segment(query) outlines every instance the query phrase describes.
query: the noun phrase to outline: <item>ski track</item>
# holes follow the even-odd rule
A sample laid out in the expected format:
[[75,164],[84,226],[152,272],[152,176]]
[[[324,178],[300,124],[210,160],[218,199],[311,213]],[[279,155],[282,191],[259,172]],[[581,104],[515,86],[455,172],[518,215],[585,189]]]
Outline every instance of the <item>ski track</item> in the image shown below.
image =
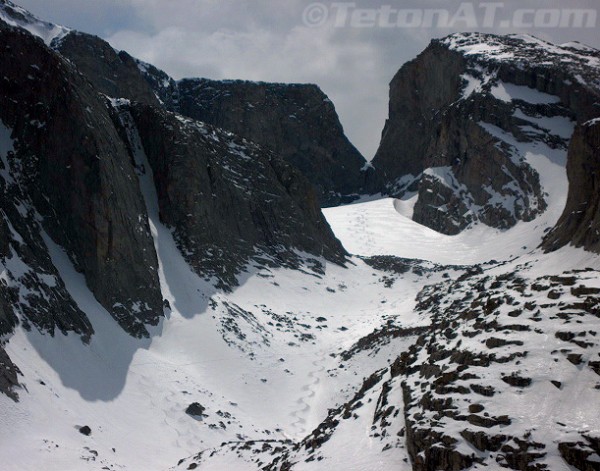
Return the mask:
[[294,439],[303,439],[311,430],[306,429],[308,415],[311,411],[312,401],[315,397],[319,386],[321,382],[319,375],[325,370],[325,364],[326,353],[322,351],[317,354],[319,358],[311,362],[315,368],[310,371],[307,376],[309,383],[301,387],[302,395],[296,402],[300,407],[289,415],[296,419],[290,426],[296,431]]

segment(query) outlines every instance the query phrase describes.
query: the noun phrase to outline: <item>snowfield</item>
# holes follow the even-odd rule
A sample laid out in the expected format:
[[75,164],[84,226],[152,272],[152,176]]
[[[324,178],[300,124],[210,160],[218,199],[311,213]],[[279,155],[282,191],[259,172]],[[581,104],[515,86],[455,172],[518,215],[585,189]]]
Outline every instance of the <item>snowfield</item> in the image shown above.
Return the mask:
[[[571,247],[554,254],[541,254],[536,248],[545,230],[554,224],[565,198],[549,198],[555,204],[539,219],[502,233],[479,225],[456,236],[444,236],[409,220],[412,202],[384,199],[324,210],[329,223],[350,252],[363,256],[389,255],[420,260],[404,273],[375,268],[353,255],[345,268],[327,263],[324,275],[285,269],[274,270],[250,268],[233,293],[218,292],[192,272],[177,250],[170,231],[160,223],[151,176],[148,171],[139,173],[160,263],[162,291],[170,306],[167,316],[147,340],[136,340],[126,334],[97,302],[61,248],[45,237],[53,260],[74,299],[89,316],[96,332],[88,346],[74,335],[51,337],[19,328],[5,348],[23,373],[19,403],[0,395],[0,459],[4,470],[127,469],[163,470],[195,464],[202,470],[259,469],[286,450],[298,469],[334,469],[357,470],[412,469],[403,439],[388,434],[384,439],[374,424],[382,384],[391,383],[391,396],[399,406],[403,402],[400,384],[389,373],[389,365],[415,342],[416,334],[393,338],[358,349],[359,340],[377,330],[423,328],[431,325],[431,315],[415,309],[417,293],[426,285],[457,279],[470,264],[497,261],[482,266],[491,273],[508,273],[526,265],[522,276],[533,278],[585,267],[600,269],[598,257]],[[322,423],[333,409],[351,401],[365,379],[379,370],[381,375],[356,406],[354,420],[342,421],[312,459],[310,453],[292,448]],[[565,176],[550,159],[538,164],[546,189],[564,191]],[[517,409],[524,422],[537,421],[531,402],[546,401],[547,387]],[[596,432],[599,425],[595,407],[577,408],[581,426]],[[588,374],[585,381],[592,393],[574,395],[575,400],[594,401],[593,377]],[[402,413],[387,427],[404,430]],[[194,402],[202,407],[192,416],[185,411]],[[544,370],[544,355],[532,359]],[[137,156],[141,170],[145,157],[141,150]],[[88,436],[79,431],[82,426],[91,428]]]
[[[221,291],[192,271],[177,247],[172,231],[161,223],[153,177],[131,117],[126,112],[119,115],[128,132],[157,255],[166,315],[145,340],[129,336],[97,301],[63,249],[44,234],[51,260],[76,303],[88,316],[95,332],[88,345],[76,334],[50,336],[18,326],[4,348],[21,371],[18,403],[0,394],[0,467],[1,471],[128,470],[333,470],[356,471],[413,470],[413,461],[432,459],[431,454],[472,469],[518,468],[523,463],[550,471],[573,471],[563,456],[582,457],[599,470],[600,413],[600,257],[570,246],[545,254],[538,247],[563,211],[567,194],[566,145],[551,148],[541,139],[523,143],[501,129],[482,122],[478,125],[513,150],[512,158],[537,172],[548,208],[538,217],[501,232],[477,222],[456,236],[443,235],[411,220],[417,194],[406,194],[404,199],[381,198],[323,210],[327,221],[350,254],[345,267],[322,261],[322,275],[307,266],[297,270],[249,265],[232,292]],[[531,116],[517,106],[515,114],[529,133],[569,138],[575,124],[564,116]],[[499,100],[542,104],[554,103],[556,97],[500,82],[491,91]],[[495,45],[486,49],[465,40],[452,46],[467,53],[510,59],[509,53]],[[49,44],[68,32],[30,19],[27,26]],[[452,188],[454,180],[451,167],[433,167],[424,171]],[[9,131],[0,125],[0,160],[13,148]],[[483,83],[466,75],[465,98],[480,91]],[[1,266],[0,279],[5,281],[6,270],[28,272],[15,256],[13,268]],[[8,181],[11,173],[2,169],[0,177]],[[17,24],[0,9],[0,18]]]

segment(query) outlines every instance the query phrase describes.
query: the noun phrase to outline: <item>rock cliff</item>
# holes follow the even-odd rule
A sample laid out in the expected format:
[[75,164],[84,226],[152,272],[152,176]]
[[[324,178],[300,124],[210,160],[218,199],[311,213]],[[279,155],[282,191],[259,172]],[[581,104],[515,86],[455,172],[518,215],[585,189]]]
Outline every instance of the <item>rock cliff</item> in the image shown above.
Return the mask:
[[235,277],[252,258],[256,263],[274,266],[297,266],[303,253],[321,256],[330,261],[343,263],[345,252],[321,214],[315,194],[308,182],[296,169],[269,151],[216,127],[171,113],[155,107],[134,104],[121,110],[131,114],[142,145],[152,170],[157,191],[161,221],[175,229],[175,237],[189,264],[202,276],[216,277],[222,287],[236,285]]
[[[321,214],[315,193],[305,177],[275,154],[226,131],[166,112],[139,70],[137,62],[124,53],[117,53],[101,39],[44,23],[9,2],[0,3],[0,41],[2,45],[0,93],[0,259],[3,269],[0,279],[0,336],[8,336],[18,323],[50,334],[75,332],[87,343],[95,330],[68,291],[52,253],[64,249],[77,271],[81,272],[95,297],[129,334],[138,337],[149,336],[148,326],[158,325],[164,309],[158,273],[158,260],[138,177],[139,171],[117,102],[125,104],[155,173],[162,222],[175,229],[178,244],[195,270],[207,279],[215,278],[223,289],[236,284],[236,277],[250,261],[270,266],[297,265],[307,259],[319,271],[322,260],[343,264],[346,254]],[[4,385],[14,384],[14,370],[4,363]],[[115,94],[134,100],[116,100],[107,96]]]
[[542,246],[547,250],[554,250],[569,244],[596,252],[600,252],[600,163],[597,158],[600,154],[600,119],[592,119],[577,127],[571,140],[568,153],[567,172],[569,183],[569,189],[567,201],[564,211],[556,226],[545,239]]
[[[3,77],[0,86],[0,117],[6,129],[5,140],[14,142],[14,152],[7,159],[5,182],[11,182],[22,193],[32,217],[38,215],[41,225],[51,238],[66,249],[78,269],[83,272],[90,287],[101,304],[133,335],[148,335],[144,324],[156,324],[162,315],[162,301],[158,282],[156,257],[144,207],[133,166],[125,147],[111,121],[106,101],[75,68],[27,32],[5,27],[0,33],[0,41],[4,46],[2,60]],[[34,228],[19,223],[20,213],[12,211],[14,226],[22,238],[24,232],[37,241],[34,245],[44,253],[43,246]],[[43,255],[35,254],[36,263]],[[51,265],[46,254],[46,264]]]
[[178,82],[179,97],[178,111],[184,115],[218,126],[259,144],[281,156],[307,176],[316,188],[322,205],[329,206],[350,201],[366,191],[367,176],[372,172],[364,158],[345,136],[333,104],[316,85],[266,83],[242,81],[220,81],[204,79],[186,79]]
[[520,220],[529,221],[544,211],[548,205],[537,173],[527,160],[527,144],[542,144],[552,151],[566,149],[574,122],[583,122],[597,116],[600,111],[596,103],[600,94],[597,82],[597,69],[600,58],[600,51],[574,45],[556,46],[529,36],[499,36],[465,32],[434,41],[417,58],[402,67],[391,82],[389,114],[373,164],[384,176],[388,194],[401,197],[416,193],[418,198],[414,208],[413,220],[444,233],[453,234],[478,221],[493,227],[508,228]]

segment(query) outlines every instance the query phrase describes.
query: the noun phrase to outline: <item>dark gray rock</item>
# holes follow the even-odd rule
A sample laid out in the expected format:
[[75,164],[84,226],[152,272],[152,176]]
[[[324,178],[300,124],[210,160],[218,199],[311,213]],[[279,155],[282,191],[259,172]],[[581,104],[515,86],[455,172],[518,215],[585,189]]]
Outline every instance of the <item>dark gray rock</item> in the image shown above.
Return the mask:
[[110,97],[130,99],[144,103],[158,105],[158,99],[138,68],[137,63],[130,55],[123,51],[119,52],[113,49],[107,42],[96,36],[76,31],[72,31],[53,46],[62,55],[71,61],[77,68],[93,85],[95,89]]
[[212,126],[179,116],[151,106],[133,104],[129,108],[153,172],[162,223],[175,229],[175,236],[183,254],[196,272],[205,277],[217,277],[222,287],[235,285],[237,275],[251,259],[261,265],[298,266],[302,258],[299,252],[343,264],[345,251],[332,232],[320,211],[316,196],[307,180],[289,164],[258,146]]
[[0,346],[0,393],[3,393],[12,399],[16,402],[18,401],[19,397],[16,390],[20,385],[18,381],[18,377],[21,373],[19,369],[12,361],[2,346]]
[[[132,334],[138,336],[147,334],[144,324],[156,324],[162,315],[162,303],[157,274],[157,260],[144,206],[131,160],[111,120],[105,100],[73,66],[27,32],[4,26],[0,32],[0,43],[4,46],[0,64],[3,73],[0,82],[0,119],[11,130],[15,142],[14,175],[25,198],[42,217],[42,225],[52,238],[66,249],[77,269],[83,272],[92,291],[101,304]],[[39,233],[19,222],[19,212],[4,204],[13,224],[21,234],[37,240],[34,246],[43,247]],[[25,242],[22,255],[51,270],[51,264],[45,250],[36,250],[28,256]],[[80,312],[78,330],[89,335],[91,328]],[[64,317],[74,319],[67,310]],[[74,306],[70,313],[78,311]]]
[[174,111],[179,110],[179,89],[178,82],[176,81],[166,73],[153,65],[134,58],[137,66],[144,79],[153,91],[158,100],[167,110]]
[[197,120],[209,123],[235,133],[272,151],[301,171],[316,188],[320,203],[326,207],[350,201],[375,187],[373,171],[359,152],[347,139],[332,103],[316,85],[302,84],[283,84],[232,80],[184,79],[175,84],[158,69],[142,65],[147,79],[163,102],[170,109]]
[[[526,163],[515,157],[513,147],[500,139],[492,129],[505,133],[517,142],[525,143],[540,140],[552,148],[566,148],[565,138],[533,125],[522,116],[563,116],[581,122],[600,113],[597,105],[600,95],[596,82],[598,73],[588,62],[600,57],[600,52],[565,49],[562,54],[553,52],[554,46],[531,38],[464,33],[433,41],[418,57],[403,66],[390,83],[389,117],[383,130],[381,143],[372,164],[382,175],[388,194],[399,197],[411,192],[418,192],[418,197],[413,216],[414,220],[446,234],[456,234],[477,220],[492,227],[509,228],[520,220],[529,221],[545,210],[547,206],[536,172]],[[509,102],[496,98],[491,92],[492,87],[500,82],[513,84],[557,96],[560,103],[543,103]],[[465,49],[475,44],[512,55],[510,60],[493,54],[466,54]]]
[[594,459],[594,455],[598,453],[598,439],[593,439],[586,437],[589,443],[583,441],[575,442],[565,442],[559,443],[558,448],[562,457],[568,464],[581,471],[598,471],[598,461]]
[[600,254],[600,163],[597,158],[600,153],[600,119],[587,122],[577,127],[570,143],[567,164],[567,174],[569,182],[569,189],[566,206],[557,224],[544,240],[542,246],[547,251],[555,250],[563,246],[571,244]]
[[189,404],[185,411],[185,413],[199,420],[201,420],[204,418],[208,417],[208,415],[204,414],[206,408],[197,402],[192,402],[194,403]]

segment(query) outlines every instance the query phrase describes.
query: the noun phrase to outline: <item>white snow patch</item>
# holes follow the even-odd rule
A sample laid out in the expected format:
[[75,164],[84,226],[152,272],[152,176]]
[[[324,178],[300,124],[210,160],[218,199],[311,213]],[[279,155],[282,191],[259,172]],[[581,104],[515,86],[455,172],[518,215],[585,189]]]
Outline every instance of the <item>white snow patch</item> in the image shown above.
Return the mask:
[[26,10],[19,6],[7,2],[0,4],[0,19],[9,25],[23,29],[29,32],[29,33],[42,39],[48,47],[55,40],[59,41],[72,31],[69,28],[44,21],[36,17]]
[[514,100],[520,100],[532,104],[551,104],[560,102],[560,99],[556,96],[541,92],[535,89],[510,83],[500,81],[491,87],[491,94],[500,101],[510,102]]

